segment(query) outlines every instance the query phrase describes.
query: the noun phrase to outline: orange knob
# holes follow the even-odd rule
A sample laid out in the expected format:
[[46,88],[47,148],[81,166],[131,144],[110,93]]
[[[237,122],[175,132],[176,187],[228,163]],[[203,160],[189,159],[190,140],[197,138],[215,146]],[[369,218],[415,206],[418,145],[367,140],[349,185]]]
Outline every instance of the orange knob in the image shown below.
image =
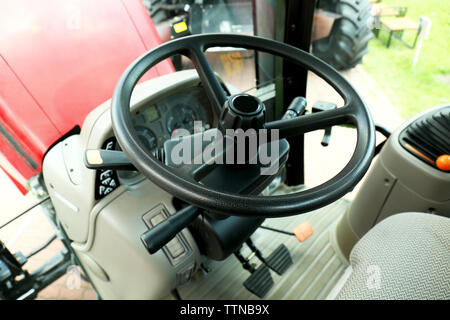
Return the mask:
[[300,242],[302,242],[309,238],[313,233],[314,231],[312,227],[309,222],[306,221],[297,226],[294,230],[294,234]]
[[444,171],[450,171],[450,155],[446,154],[438,157],[436,161],[436,166],[440,169]]

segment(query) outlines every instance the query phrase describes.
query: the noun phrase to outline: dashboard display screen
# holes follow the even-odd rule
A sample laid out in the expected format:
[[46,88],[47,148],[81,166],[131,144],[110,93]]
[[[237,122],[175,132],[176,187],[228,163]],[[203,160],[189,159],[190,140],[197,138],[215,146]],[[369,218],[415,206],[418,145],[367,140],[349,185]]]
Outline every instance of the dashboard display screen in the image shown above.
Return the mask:
[[148,107],[143,111],[143,115],[145,116],[146,120],[146,121],[151,122],[156,120],[159,119],[159,114],[157,109],[155,105]]

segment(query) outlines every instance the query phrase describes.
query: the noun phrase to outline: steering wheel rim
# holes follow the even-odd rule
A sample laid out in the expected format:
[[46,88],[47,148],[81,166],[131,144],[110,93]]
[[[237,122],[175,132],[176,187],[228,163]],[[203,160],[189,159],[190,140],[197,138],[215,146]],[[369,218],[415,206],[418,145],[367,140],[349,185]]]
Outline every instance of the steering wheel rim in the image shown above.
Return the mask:
[[[136,168],[161,188],[175,196],[203,209],[230,215],[253,217],[279,217],[299,214],[322,207],[342,197],[356,185],[369,168],[375,150],[375,129],[366,105],[351,84],[329,65],[308,53],[289,45],[265,38],[232,34],[205,34],[181,38],[166,43],[144,54],[131,64],[122,75],[113,94],[111,111],[113,131],[122,149]],[[225,96],[221,97],[220,91],[223,92],[204,54],[205,49],[217,46],[230,46],[262,51],[285,58],[315,73],[335,89],[344,100],[344,107],[297,118],[284,125],[287,135],[290,131],[300,133],[321,129],[326,126],[346,123],[355,125],[357,130],[357,142],[353,155],[345,167],[331,179],[313,188],[287,195],[265,197],[221,192],[178,176],[178,172],[160,162],[150,154],[140,142],[133,127],[130,112],[130,101],[132,92],[139,79],[152,67],[167,58],[176,54],[183,54],[192,59],[210,100],[217,110]],[[283,120],[269,122],[266,128],[275,129]],[[211,80],[213,76],[216,81]]]

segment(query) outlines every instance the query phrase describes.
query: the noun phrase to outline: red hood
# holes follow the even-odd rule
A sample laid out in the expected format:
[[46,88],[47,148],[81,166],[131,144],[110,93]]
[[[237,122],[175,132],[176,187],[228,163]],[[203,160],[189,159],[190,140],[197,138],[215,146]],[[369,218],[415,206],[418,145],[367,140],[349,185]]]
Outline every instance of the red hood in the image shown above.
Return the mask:
[[[160,44],[160,40],[141,0],[53,0],[39,1],[13,0],[15,1],[0,1],[0,151],[25,180],[39,172],[43,155],[54,142],[76,125],[81,125],[87,114],[94,108],[111,97],[115,86],[121,74],[131,62],[144,52]],[[149,72],[146,78],[153,77],[173,71],[170,62],[163,62]]]

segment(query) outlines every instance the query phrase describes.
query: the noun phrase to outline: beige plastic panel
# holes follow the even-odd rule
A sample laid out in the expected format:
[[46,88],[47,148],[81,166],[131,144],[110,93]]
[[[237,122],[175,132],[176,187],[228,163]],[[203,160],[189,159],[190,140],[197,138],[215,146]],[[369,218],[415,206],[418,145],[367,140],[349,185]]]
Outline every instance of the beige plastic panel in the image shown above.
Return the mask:
[[[83,149],[81,147],[79,136],[72,136],[52,148],[45,157],[43,163],[43,170],[44,180],[59,219],[64,227],[71,240],[78,242],[82,242],[87,240],[89,225],[89,216],[95,203],[94,198],[93,182],[95,179],[95,171],[84,168],[82,160]],[[71,161],[70,165],[64,161],[69,151],[69,144],[73,154],[72,158],[79,161]],[[71,169],[79,178],[71,179],[69,173]],[[87,186],[91,182],[91,187]],[[68,149],[63,151],[64,147]]]
[[381,164],[379,156],[374,162],[368,173],[366,178],[350,208],[351,214],[346,215],[353,231],[360,237],[375,225],[379,213],[396,182],[396,177],[390,174]]
[[396,213],[405,212],[414,212],[416,211],[436,214],[448,217],[450,217],[450,200],[441,202],[429,198],[425,198],[421,195],[416,193],[400,182],[397,182],[389,197],[383,207],[377,219],[377,223],[386,218]]
[[167,208],[170,213],[174,212],[171,202],[172,196],[145,179],[138,184],[126,187],[125,191],[99,212],[95,225],[95,239],[88,252],[76,251],[81,261],[85,261],[85,254],[93,259],[105,272],[110,281],[105,281],[101,274],[87,264],[87,271],[95,286],[103,299],[155,299],[165,297],[176,285],[176,274],[190,268],[199,266],[200,255],[195,243],[187,230],[183,230],[183,235],[193,250],[185,254],[182,259],[177,259],[177,263],[174,267],[161,249],[151,256],[141,242],[140,237],[148,228],[143,220],[143,216],[161,203]]
[[374,165],[360,189],[348,212],[348,219],[351,229],[356,233],[358,237],[362,237],[370,228],[380,221],[396,213],[407,212],[430,212],[450,217],[450,173],[445,173],[425,164],[405,150],[399,143],[399,133],[412,122],[426,113],[443,108],[439,106],[432,109],[429,109],[406,122],[392,134],[386,143]]
[[[95,171],[85,168],[83,160],[85,149],[100,149],[104,141],[113,135],[110,113],[111,100],[108,100],[90,113],[83,124],[80,135],[74,135],[59,143],[49,151],[44,159],[43,168],[44,179],[58,217],[72,242],[73,247],[82,262],[84,262],[88,273],[103,298],[120,299],[138,298],[142,299],[157,298],[167,295],[176,284],[176,273],[189,266],[199,267],[199,255],[198,250],[189,232],[185,229],[182,233],[193,250],[191,254],[180,260],[179,265],[173,266],[162,251],[152,255],[146,251],[139,237],[147,228],[142,218],[144,214],[157,205],[162,203],[169,211],[173,212],[170,195],[143,177],[133,185],[121,186],[99,201],[94,199]],[[159,100],[175,91],[199,84],[198,76],[194,70],[188,70],[167,75],[139,84],[134,90],[131,101],[131,110],[135,110],[155,100]]]

